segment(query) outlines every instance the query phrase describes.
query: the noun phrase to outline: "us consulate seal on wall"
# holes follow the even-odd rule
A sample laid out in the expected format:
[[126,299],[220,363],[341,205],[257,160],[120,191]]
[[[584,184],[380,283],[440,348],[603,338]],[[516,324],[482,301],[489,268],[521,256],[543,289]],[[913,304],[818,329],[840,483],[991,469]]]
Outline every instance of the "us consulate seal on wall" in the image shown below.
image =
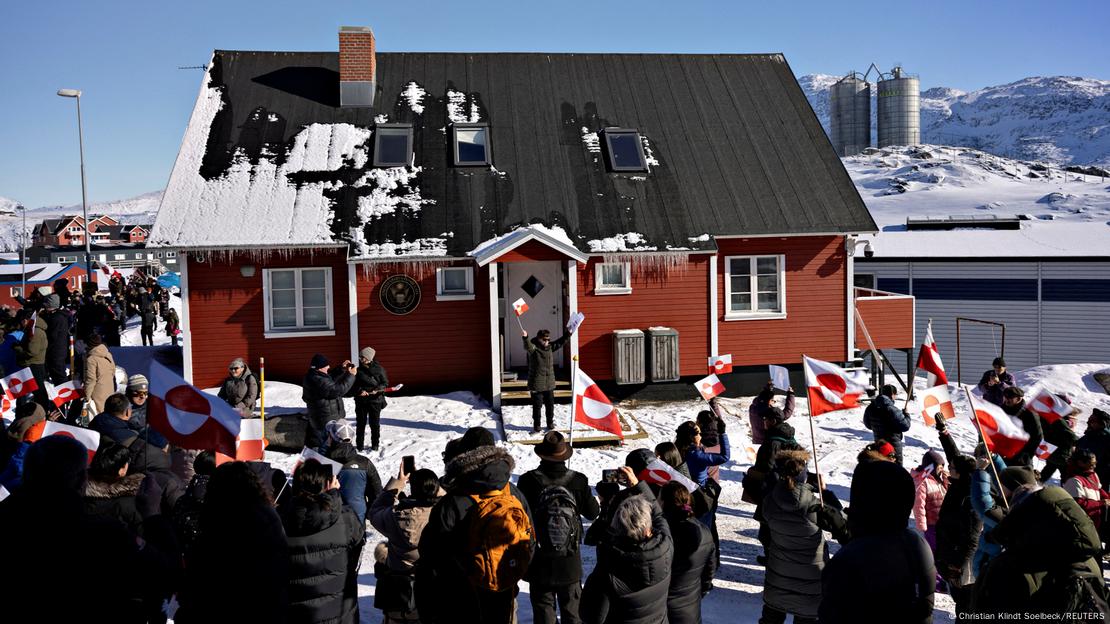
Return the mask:
[[420,302],[420,289],[418,283],[410,277],[405,275],[392,275],[381,284],[379,295],[382,306],[389,312],[396,315],[405,315],[416,309]]

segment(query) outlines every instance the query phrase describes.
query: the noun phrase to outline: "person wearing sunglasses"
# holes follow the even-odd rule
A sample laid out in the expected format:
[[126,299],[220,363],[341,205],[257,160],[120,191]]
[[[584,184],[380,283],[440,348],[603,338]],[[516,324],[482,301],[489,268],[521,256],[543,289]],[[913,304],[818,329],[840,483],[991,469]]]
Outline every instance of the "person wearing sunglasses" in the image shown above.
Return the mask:
[[225,379],[218,394],[220,398],[239,411],[243,418],[250,417],[253,413],[254,408],[259,395],[259,385],[257,380],[246,364],[244,358],[236,358],[229,363],[228,370],[228,375]]
[[165,448],[169,441],[153,428],[147,430],[147,409],[149,394],[149,383],[147,377],[141,374],[134,374],[129,377],[125,391],[131,410],[131,417],[127,422],[129,428],[138,433],[143,434],[150,444],[160,448]]

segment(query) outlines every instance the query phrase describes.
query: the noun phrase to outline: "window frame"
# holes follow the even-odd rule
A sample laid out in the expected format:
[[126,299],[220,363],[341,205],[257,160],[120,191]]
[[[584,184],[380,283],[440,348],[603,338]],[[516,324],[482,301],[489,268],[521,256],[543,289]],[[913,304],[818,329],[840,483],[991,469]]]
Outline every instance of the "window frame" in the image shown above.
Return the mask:
[[[644,150],[642,138],[638,130],[629,128],[605,128],[602,132],[604,139],[607,162],[610,172],[621,173],[644,173],[649,171],[646,154]],[[614,150],[611,142],[611,138],[620,135],[631,135],[635,137],[640,161],[640,166],[636,167],[622,166],[618,166],[614,157]]]
[[[595,276],[594,295],[623,295],[632,293],[630,262],[599,262],[595,264]],[[618,265],[622,266],[622,272],[624,279],[623,285],[619,286],[611,286],[605,285],[602,278],[603,274],[604,266]]]
[[[874,273],[853,273],[853,288],[861,288],[869,290],[877,290],[876,286],[877,284],[877,275]],[[862,276],[870,279],[869,285],[861,285],[857,283]]]
[[166,251],[165,253],[165,257],[168,258],[174,258],[178,255],[176,251]]
[[[413,161],[414,145],[414,134],[412,124],[400,123],[382,123],[375,125],[372,166],[376,168],[388,168],[403,167],[411,165]],[[380,139],[383,135],[383,131],[396,131],[399,130],[406,130],[407,144],[405,163],[401,164],[386,163],[381,160],[380,155]]]
[[[311,267],[302,267],[264,268],[261,272],[263,295],[264,339],[277,338],[335,336],[334,284],[331,267]],[[297,326],[292,328],[273,328],[272,309],[271,278],[273,272],[293,271]],[[303,320],[303,280],[302,276],[304,271],[322,271],[326,274],[324,278],[327,327],[312,326],[306,327]]]
[[[451,134],[452,146],[453,166],[458,167],[484,167],[492,165],[492,137],[490,125],[484,122],[474,123],[467,123],[459,122],[452,124],[452,130]],[[479,128],[484,130],[486,139],[485,150],[485,157],[484,161],[471,161],[461,162],[459,156],[459,151],[458,130],[463,129],[475,129]]]
[[[760,254],[758,255],[732,255],[724,257],[724,291],[725,313],[724,320],[756,320],[783,319],[787,318],[786,266],[784,254]],[[777,280],[779,311],[758,311],[758,275],[757,271],[758,259],[775,258],[778,265]],[[732,309],[732,300],[731,269],[733,260],[747,260],[749,264],[749,275],[753,278],[750,283],[749,292],[754,309],[738,311]]]
[[[474,272],[473,267],[465,266],[448,266],[436,268],[436,301],[456,301],[475,300],[474,283]],[[445,291],[445,278],[444,273],[447,271],[465,271],[466,278],[467,292],[449,292]]]

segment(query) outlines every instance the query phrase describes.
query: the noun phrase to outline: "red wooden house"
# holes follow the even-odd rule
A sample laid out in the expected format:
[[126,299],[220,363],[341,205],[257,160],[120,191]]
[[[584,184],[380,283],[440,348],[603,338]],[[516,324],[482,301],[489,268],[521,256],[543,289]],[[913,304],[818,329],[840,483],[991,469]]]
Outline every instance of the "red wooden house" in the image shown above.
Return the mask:
[[[33,237],[34,245],[51,246],[84,245],[84,236],[85,232],[84,219],[80,214],[51,219],[46,219],[35,229]],[[95,243],[105,237],[104,232],[119,225],[118,221],[111,217],[104,215],[94,215],[89,222],[89,233]]]
[[[266,356],[269,376],[298,382],[315,351],[340,361],[372,345],[392,378],[416,392],[471,388],[499,403],[503,373],[526,364],[512,303],[523,297],[530,307],[521,320],[531,333],[545,327],[557,334],[576,311],[587,317],[561,359],[579,355],[583,370],[605,385],[628,380],[624,351],[616,356],[614,331],[666,327],[681,382],[706,375],[708,356],[730,352],[737,367],[765,380],[767,363],[797,365],[802,354],[834,361],[852,360],[856,348],[852,267],[855,235],[877,229],[782,55],[689,55],[376,53],[370,29],[343,27],[338,53],[214,52],[148,244],[182,249],[186,373],[198,386],[216,385],[232,358]],[[912,307],[876,299],[867,304],[887,348],[913,345]],[[630,391],[653,387],[649,380],[620,386]]]

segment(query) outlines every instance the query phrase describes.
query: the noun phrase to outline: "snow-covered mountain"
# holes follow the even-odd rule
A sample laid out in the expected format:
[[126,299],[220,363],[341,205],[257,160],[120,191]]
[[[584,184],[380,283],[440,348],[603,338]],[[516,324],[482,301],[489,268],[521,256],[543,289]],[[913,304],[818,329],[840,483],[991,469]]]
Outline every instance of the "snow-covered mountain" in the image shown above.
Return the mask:
[[[154,191],[127,199],[110,201],[91,204],[88,209],[90,214],[105,214],[117,219],[126,224],[153,224],[162,196],[162,191]],[[23,216],[16,211],[16,206],[21,203],[16,200],[0,196],[0,251],[13,251],[19,249],[21,244],[20,229],[23,223]],[[28,209],[26,217],[27,232],[27,241],[31,240],[31,231],[45,219],[69,215],[81,214],[81,204],[67,206],[48,206]]]
[[[1054,76],[1028,78],[1004,85],[988,87],[968,93],[945,87],[930,88],[921,93],[921,133],[923,143],[970,147],[1007,157],[1053,163],[1110,166],[1110,81],[1076,77]],[[829,122],[828,87],[840,77],[823,74],[800,76],[799,82],[827,132]]]

